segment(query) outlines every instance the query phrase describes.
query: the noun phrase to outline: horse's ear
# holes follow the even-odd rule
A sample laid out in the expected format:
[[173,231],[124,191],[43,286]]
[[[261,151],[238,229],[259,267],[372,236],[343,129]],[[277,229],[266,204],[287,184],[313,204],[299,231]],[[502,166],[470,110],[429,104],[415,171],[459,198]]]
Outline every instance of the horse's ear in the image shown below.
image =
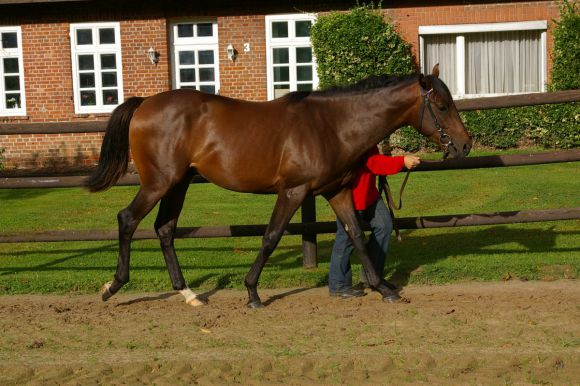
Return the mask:
[[433,67],[432,71],[432,75],[438,78],[439,76],[439,63],[438,63]]

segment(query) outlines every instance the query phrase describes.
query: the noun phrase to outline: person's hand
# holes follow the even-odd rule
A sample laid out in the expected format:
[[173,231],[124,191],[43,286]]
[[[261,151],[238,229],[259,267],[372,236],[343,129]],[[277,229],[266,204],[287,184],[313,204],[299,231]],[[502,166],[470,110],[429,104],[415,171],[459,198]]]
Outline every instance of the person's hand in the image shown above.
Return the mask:
[[410,170],[413,169],[418,166],[421,162],[420,158],[412,155],[406,155],[408,156],[404,156],[404,163],[406,168]]

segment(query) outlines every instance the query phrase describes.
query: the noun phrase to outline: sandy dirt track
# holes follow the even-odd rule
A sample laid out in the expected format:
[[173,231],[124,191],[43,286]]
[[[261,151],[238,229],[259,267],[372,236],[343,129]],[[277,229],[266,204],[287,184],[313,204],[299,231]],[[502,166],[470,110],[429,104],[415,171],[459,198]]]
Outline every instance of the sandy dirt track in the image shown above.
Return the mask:
[[392,384],[467,385],[542,384],[569,385],[580,384],[580,281],[530,282],[508,282],[500,283],[466,283],[443,286],[409,286],[401,293],[412,301],[408,304],[386,305],[375,292],[361,298],[344,300],[328,297],[326,288],[276,290],[261,290],[261,296],[267,307],[260,310],[246,309],[246,291],[222,290],[207,293],[208,305],[195,308],[187,306],[176,293],[152,294],[119,294],[104,304],[97,295],[69,296],[0,296],[0,385],[51,384],[141,384],[174,385],[186,384],[301,385],[320,384],[379,385]]

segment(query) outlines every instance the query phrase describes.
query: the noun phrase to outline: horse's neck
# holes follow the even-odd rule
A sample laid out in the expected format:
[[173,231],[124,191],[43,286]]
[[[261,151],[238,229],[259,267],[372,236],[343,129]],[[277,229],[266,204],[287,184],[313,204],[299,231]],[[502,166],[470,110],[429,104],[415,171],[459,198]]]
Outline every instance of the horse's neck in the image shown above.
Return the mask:
[[410,120],[409,114],[417,99],[414,92],[415,84],[402,84],[395,86],[372,90],[363,94],[351,96],[349,101],[344,102],[349,108],[344,110],[348,116],[337,126],[337,135],[347,148],[352,152],[354,157],[365,152],[391,134]]

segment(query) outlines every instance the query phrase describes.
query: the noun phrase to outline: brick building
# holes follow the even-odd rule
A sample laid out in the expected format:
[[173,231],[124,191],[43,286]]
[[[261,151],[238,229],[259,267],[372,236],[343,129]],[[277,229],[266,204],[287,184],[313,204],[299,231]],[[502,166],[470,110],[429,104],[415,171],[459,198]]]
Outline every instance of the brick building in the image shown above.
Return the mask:
[[[29,169],[77,169],[93,165],[98,157],[102,133],[94,130],[80,133],[82,127],[94,127],[94,122],[106,121],[113,108],[131,95],[145,96],[172,89],[186,87],[233,97],[259,101],[275,98],[289,91],[317,88],[316,66],[310,45],[309,27],[319,13],[350,8],[354,1],[303,1],[273,2],[253,0],[241,2],[226,0],[205,1],[165,0],[161,2],[128,0],[109,1],[57,0],[0,0],[0,148],[4,148],[5,172]],[[419,67],[429,69],[434,63],[441,62],[442,76],[457,98],[544,91],[550,68],[553,20],[559,17],[560,1],[382,1],[384,12],[397,26],[403,37],[412,45]]]

